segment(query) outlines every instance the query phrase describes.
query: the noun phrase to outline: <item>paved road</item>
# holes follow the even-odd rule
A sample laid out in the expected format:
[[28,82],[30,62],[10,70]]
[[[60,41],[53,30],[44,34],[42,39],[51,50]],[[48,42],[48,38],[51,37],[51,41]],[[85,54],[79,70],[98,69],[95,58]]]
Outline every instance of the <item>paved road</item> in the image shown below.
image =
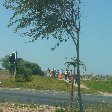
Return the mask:
[[26,103],[33,103],[40,104],[53,105],[57,105],[61,104],[59,105],[65,104],[65,106],[68,102],[69,94],[64,92],[58,92],[44,91],[32,90],[28,90],[12,89],[4,88],[0,88],[0,100],[7,101],[14,101]]
[[[58,92],[52,91],[54,92],[49,91],[45,91],[33,90],[28,90],[14,89],[4,88],[0,88],[0,100],[3,101],[12,101],[26,103],[32,103],[49,105],[53,105],[58,106],[56,105],[62,106],[66,106],[68,105],[69,97],[69,93],[65,92]],[[89,95],[90,94],[86,95],[82,94],[82,98],[84,105],[85,105],[89,103],[93,103],[98,104],[102,102],[112,103],[112,95],[111,97],[109,96],[110,97],[105,96]],[[77,94],[74,94],[74,101],[76,101]]]

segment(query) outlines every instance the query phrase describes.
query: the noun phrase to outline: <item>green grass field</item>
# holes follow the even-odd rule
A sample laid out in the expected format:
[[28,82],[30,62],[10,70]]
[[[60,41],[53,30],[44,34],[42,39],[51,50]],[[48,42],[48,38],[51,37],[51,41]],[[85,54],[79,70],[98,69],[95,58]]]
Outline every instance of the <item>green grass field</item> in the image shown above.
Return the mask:
[[15,88],[32,89],[44,90],[48,90],[63,91],[69,91],[69,83],[65,82],[66,81],[56,79],[54,78],[46,77],[36,76],[32,76],[32,81],[30,82],[14,82],[14,80],[11,76],[11,78],[7,78],[3,79],[5,78],[0,78],[0,83],[1,81],[0,87],[4,87]]
[[[34,89],[43,90],[58,91],[67,91],[67,93],[70,89],[70,83],[68,83],[63,80],[59,80],[55,78],[39,76],[32,76],[32,81],[30,82],[14,82],[14,81],[13,77],[9,77],[8,75],[8,71],[0,70],[0,87],[18,88],[27,89]],[[106,80],[108,81],[101,80],[97,81],[93,80],[89,81],[87,80],[85,81],[81,81],[82,84],[89,88],[90,89],[82,88],[81,87],[81,92],[83,93],[88,93],[86,94],[96,93],[97,95],[98,91],[104,92],[111,93],[112,93],[112,80]],[[77,87],[74,87],[74,92],[77,92]]]
[[112,93],[112,81],[110,80],[105,81],[101,80],[103,81],[83,81],[82,83],[88,87],[89,88],[95,91],[99,91],[103,92]]
[[[8,75],[4,74],[4,77],[0,77],[0,83],[1,81],[0,86],[1,87],[5,87],[14,88],[29,89],[45,90],[56,91],[64,91],[69,92],[70,90],[70,83],[66,82],[63,80],[59,80],[55,78],[48,77],[38,76],[32,76],[32,81],[30,82],[14,82],[14,81],[13,77],[8,77]],[[96,92],[90,89],[89,90],[87,89],[81,88],[81,92],[84,93],[90,94]],[[74,92],[77,92],[77,87],[74,87]]]
[[[38,76],[39,75],[32,76],[32,81],[28,82],[15,82],[12,75],[12,77],[9,77],[7,73],[9,72],[5,71],[4,70],[4,75],[3,73],[2,75],[3,71],[0,71],[0,80],[1,84],[0,82],[0,87],[5,87],[14,88],[29,89],[45,90],[56,91],[69,91],[70,87],[70,84],[66,82],[63,80],[59,80],[55,78],[48,77]],[[78,89],[74,87],[74,90]]]

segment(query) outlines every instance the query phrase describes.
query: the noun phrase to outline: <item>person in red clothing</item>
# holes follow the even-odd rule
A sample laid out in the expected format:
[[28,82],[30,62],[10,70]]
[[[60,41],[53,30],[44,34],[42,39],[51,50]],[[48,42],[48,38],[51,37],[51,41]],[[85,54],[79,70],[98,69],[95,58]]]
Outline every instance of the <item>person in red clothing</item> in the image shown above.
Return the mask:
[[62,68],[59,72],[58,79],[62,79]]

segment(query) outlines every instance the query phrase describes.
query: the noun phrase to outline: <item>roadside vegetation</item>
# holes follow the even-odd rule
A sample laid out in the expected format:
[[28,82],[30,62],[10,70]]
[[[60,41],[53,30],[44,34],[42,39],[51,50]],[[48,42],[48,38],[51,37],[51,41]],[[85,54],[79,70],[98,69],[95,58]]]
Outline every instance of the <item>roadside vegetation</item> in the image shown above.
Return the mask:
[[112,104],[108,104],[102,103],[102,104],[95,106],[97,105],[89,105],[85,110],[85,112],[111,112],[112,110]]
[[[14,81],[13,75],[9,75],[7,70],[0,70],[0,87],[18,88],[25,89],[31,89],[42,90],[59,91],[64,91],[69,92],[70,90],[70,83],[67,82],[63,80],[59,80],[56,78],[43,76],[43,75],[41,76],[37,74],[38,75],[32,75],[32,80],[30,81]],[[35,104],[29,104],[11,103],[4,102],[0,103],[0,112],[7,112],[5,111],[14,112],[21,112],[25,111],[29,112],[33,111],[34,112],[67,112],[67,109],[61,107],[49,106],[43,105],[43,106]],[[89,88],[90,89],[85,88],[81,88],[81,92],[84,93],[96,93],[96,95],[98,91],[107,92],[108,92],[112,93],[111,89],[112,87],[112,83],[110,79],[106,80],[94,80],[92,79],[91,81],[87,80],[85,81],[81,81],[81,85],[82,84]],[[84,106],[84,112],[111,112],[112,108],[112,104],[105,104],[105,102],[102,102],[102,104],[96,105],[89,104],[86,106]],[[74,92],[77,92],[77,87],[74,86]],[[79,112],[79,110],[75,109],[74,108],[75,112]]]
[[[0,70],[0,81],[1,83],[0,82],[0,87],[16,88],[26,89],[30,89],[43,90],[58,91],[62,91],[69,92],[70,90],[70,83],[66,82],[63,80],[59,80],[56,78],[47,77],[43,76],[36,75],[32,75],[32,80],[27,82],[27,81],[22,82],[16,81],[15,83],[13,75],[9,76],[11,75],[8,75],[8,71],[4,71],[4,74],[4,75],[1,74],[3,71],[4,70]],[[95,92],[95,90],[91,89],[81,88],[81,91],[82,93],[91,94]],[[77,92],[77,87],[74,86],[74,92]]]
[[[70,86],[71,84],[69,82],[62,79],[63,80],[60,80],[56,77],[47,77],[41,69],[39,65],[38,64],[29,62],[24,60],[20,58],[17,61],[17,69],[18,69],[15,79],[14,76],[14,69],[13,67],[14,63],[12,64],[8,63],[8,56],[1,60],[2,62],[2,66],[6,69],[4,70],[0,70],[0,87],[6,88],[4,87],[12,88],[29,89],[44,90],[57,91],[61,91],[70,92]],[[8,111],[13,112],[21,112],[25,111],[29,112],[33,111],[34,112],[68,112],[67,109],[61,107],[43,106],[32,104],[27,104],[13,103],[9,103],[5,102],[0,104],[0,112],[4,112]],[[99,94],[99,91],[103,92],[112,93],[112,78],[110,77],[103,78],[95,77],[91,77],[93,78],[89,78],[89,80],[81,80],[81,93],[88,94]],[[89,104],[86,106],[84,106],[84,112],[110,112],[112,109],[112,104],[105,104],[103,101],[102,104],[96,105]],[[79,108],[74,108],[75,112],[79,112]],[[77,88],[78,87],[74,86],[74,92],[77,92]]]
[[112,93],[112,81],[108,81],[110,80],[106,81],[83,81],[83,84],[87,86],[89,88],[95,91],[99,91],[103,92]]
[[33,74],[32,79],[32,80],[28,82],[14,82],[14,81],[13,77],[9,77],[6,79],[1,78],[3,79],[0,78],[0,83],[1,81],[0,87],[4,87],[15,88],[32,89],[43,90],[50,90],[54,91],[52,90],[59,91],[69,91],[69,83],[65,82],[66,81],[56,79],[54,78],[39,76],[34,76]]
[[[8,71],[6,70],[0,70],[0,87],[18,88],[25,89],[33,89],[42,90],[59,91],[64,91],[69,92],[70,90],[70,83],[67,82],[63,80],[59,80],[56,78],[43,76],[43,75],[41,76],[37,74],[38,75],[32,75],[32,80],[30,81],[14,81],[14,79],[13,75],[8,75]],[[112,93],[112,80],[88,80],[84,81],[85,80],[81,81],[81,84],[88,88],[85,88],[81,87],[81,92],[87,94],[98,94],[99,91],[103,92]],[[77,87],[74,86],[74,92],[77,92]]]
[[[54,91],[52,90],[59,91],[65,91],[69,92],[70,90],[70,83],[66,82],[63,80],[58,80],[56,76],[55,78],[47,77],[45,76],[45,72],[41,70],[41,68],[37,63],[33,63],[25,60],[21,58],[17,58],[16,63],[15,63],[14,59],[10,60],[10,56],[8,55],[4,56],[6,57],[0,59],[1,64],[4,69],[5,67],[5,70],[0,70],[0,87],[18,88],[27,89],[34,89],[43,90],[47,90]],[[112,77],[108,76],[107,77],[101,76],[96,76],[88,75],[86,76],[82,76],[81,85],[81,90],[82,93],[90,94],[94,93],[97,94],[100,92],[98,91],[103,92],[112,93]],[[77,87],[74,86],[74,92],[77,92]],[[15,68],[16,66],[16,75],[14,78]],[[84,87],[82,87],[82,86],[86,86]],[[88,80],[83,80],[86,79]]]
[[60,109],[60,107],[56,107],[44,105],[30,104],[25,104],[17,103],[7,102],[3,102],[5,103],[0,103],[0,112],[57,112],[55,111]]
[[[112,94],[112,76],[111,75],[109,76],[99,76],[95,75],[97,76],[89,76],[89,80],[83,80],[82,83],[84,85],[90,89],[94,91],[95,91],[95,93],[99,91],[102,92],[108,93]],[[86,77],[88,77],[87,75]]]
[[[68,112],[67,109],[67,108],[58,107],[54,106],[43,105],[33,104],[23,104],[19,103],[7,102],[1,102],[0,105],[0,112]],[[112,104],[107,104],[103,103],[98,106],[94,105],[91,105],[91,104],[87,107],[84,108],[84,112],[111,112],[112,108]],[[74,112],[79,112],[79,110],[75,109],[74,108]]]
[[40,66],[36,63],[30,62],[25,60],[21,58],[19,58],[15,59],[15,55],[13,56],[14,55],[9,56],[11,55],[6,55],[5,57],[0,59],[0,61],[3,69],[4,68],[8,71],[8,75],[10,76],[14,76],[15,73],[16,75],[15,80],[19,82],[27,82],[32,80],[32,74],[35,75],[39,75],[43,76],[44,74],[44,72],[42,71]]

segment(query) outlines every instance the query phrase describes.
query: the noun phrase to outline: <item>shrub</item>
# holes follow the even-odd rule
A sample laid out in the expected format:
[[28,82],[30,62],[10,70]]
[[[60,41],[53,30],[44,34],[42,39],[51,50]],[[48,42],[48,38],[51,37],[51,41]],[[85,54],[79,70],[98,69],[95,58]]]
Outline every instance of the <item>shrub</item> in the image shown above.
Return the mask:
[[16,73],[18,73],[16,76],[16,81],[19,82],[27,82],[32,80],[32,71],[31,70],[27,68],[21,67],[21,69],[18,69],[21,71]]

